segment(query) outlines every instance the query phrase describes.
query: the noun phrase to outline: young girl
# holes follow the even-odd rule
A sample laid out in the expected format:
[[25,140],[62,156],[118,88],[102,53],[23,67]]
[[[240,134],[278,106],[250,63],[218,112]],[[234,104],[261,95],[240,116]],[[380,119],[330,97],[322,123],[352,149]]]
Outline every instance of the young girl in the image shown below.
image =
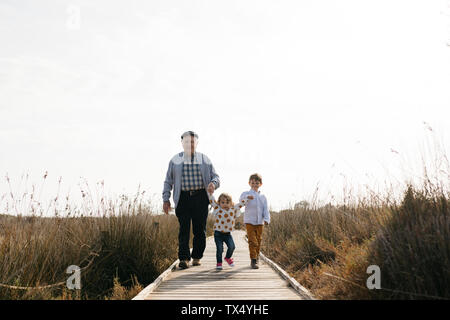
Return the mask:
[[232,268],[234,265],[234,260],[231,258],[235,248],[235,245],[231,233],[234,226],[236,217],[240,216],[240,209],[247,204],[248,200],[253,199],[253,196],[248,196],[247,198],[243,199],[237,205],[233,204],[231,195],[223,193],[219,196],[218,201],[215,200],[214,195],[208,193],[210,203],[213,207],[214,223],[214,238],[216,245],[217,270],[222,270],[223,241],[227,246],[227,250],[225,260]]

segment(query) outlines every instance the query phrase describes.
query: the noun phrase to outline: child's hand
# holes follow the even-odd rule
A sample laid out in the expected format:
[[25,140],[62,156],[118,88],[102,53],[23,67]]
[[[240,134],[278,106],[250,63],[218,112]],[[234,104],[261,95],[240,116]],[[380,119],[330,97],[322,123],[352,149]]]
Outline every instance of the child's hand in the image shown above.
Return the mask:
[[207,188],[208,193],[213,194],[215,189],[215,185],[211,182],[210,182]]
[[254,197],[250,195],[246,198],[251,200],[254,199]]

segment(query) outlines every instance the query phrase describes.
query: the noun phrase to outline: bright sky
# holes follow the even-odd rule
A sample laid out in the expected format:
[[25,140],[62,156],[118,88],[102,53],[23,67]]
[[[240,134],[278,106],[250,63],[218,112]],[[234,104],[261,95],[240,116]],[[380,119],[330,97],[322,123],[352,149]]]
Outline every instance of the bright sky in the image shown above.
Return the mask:
[[399,0],[205,1],[123,1],[1,0],[0,5],[0,175],[1,211],[9,195],[9,187],[4,177],[7,173],[17,198],[25,189],[22,176],[29,174],[28,184],[40,188],[44,172],[49,171],[43,194],[55,197],[58,179],[62,176],[62,193],[73,192],[75,198],[80,196],[80,176],[93,187],[103,179],[108,194],[134,194],[139,186],[159,202],[169,159],[182,149],[179,136],[186,130],[195,130],[200,137],[197,151],[208,154],[222,180],[220,192],[229,192],[236,198],[249,187],[247,183],[250,173],[259,172],[263,178],[262,192],[266,194],[272,209],[277,210],[304,199],[310,200],[318,184],[321,198],[342,196],[344,184],[377,186],[387,180],[401,180],[421,173],[419,161],[430,135],[448,150],[450,118],[450,0]]

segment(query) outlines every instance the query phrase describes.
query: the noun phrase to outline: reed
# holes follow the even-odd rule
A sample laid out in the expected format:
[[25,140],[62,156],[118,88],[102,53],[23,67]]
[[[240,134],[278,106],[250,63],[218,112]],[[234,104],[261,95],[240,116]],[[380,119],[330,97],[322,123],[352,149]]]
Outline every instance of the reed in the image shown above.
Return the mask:
[[[437,153],[434,170],[430,170],[429,166],[424,161],[423,176],[419,183],[414,184],[409,181],[404,182],[404,190],[400,199],[395,200],[388,193],[384,198],[374,192],[372,197],[352,197],[344,204],[319,206],[300,203],[292,208],[278,212],[273,212],[271,224],[264,229],[262,248],[263,253],[283,267],[300,283],[306,287],[319,299],[450,299],[450,174],[448,158],[442,153]],[[373,265],[380,267],[381,289],[368,289],[367,280],[371,274],[367,268]]]

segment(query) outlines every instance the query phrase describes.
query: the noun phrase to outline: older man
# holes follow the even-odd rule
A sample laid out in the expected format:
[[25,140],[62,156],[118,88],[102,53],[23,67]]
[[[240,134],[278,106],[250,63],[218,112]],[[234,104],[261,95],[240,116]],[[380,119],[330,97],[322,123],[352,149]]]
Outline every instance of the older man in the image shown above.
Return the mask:
[[[198,143],[198,135],[192,131],[187,131],[181,135],[181,140],[184,151],[177,154],[170,160],[168,169],[164,183],[163,195],[163,210],[167,215],[171,208],[170,199],[171,191],[173,186],[173,199],[175,207],[175,212],[179,222],[179,242],[178,255],[180,262],[178,267],[183,269],[188,268],[190,259],[193,258],[193,266],[200,265],[200,260],[203,256],[206,244],[206,223],[208,212],[209,199],[206,191],[213,193],[220,185],[220,181],[210,160],[206,155],[195,151]],[[192,255],[190,252],[189,245],[191,220],[193,228],[193,244]]]

